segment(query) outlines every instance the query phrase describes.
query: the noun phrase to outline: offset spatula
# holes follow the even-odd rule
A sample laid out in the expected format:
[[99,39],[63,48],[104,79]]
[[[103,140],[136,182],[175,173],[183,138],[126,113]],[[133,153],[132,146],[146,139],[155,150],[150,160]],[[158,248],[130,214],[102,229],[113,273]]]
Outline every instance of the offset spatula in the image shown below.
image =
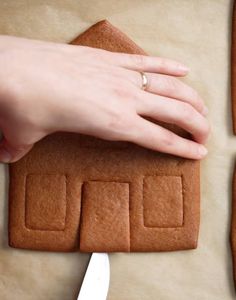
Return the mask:
[[86,272],[84,278],[79,294],[77,300],[90,300],[94,299],[99,300],[106,300],[108,292],[110,277],[110,271],[109,258],[107,253],[93,253],[92,255]]

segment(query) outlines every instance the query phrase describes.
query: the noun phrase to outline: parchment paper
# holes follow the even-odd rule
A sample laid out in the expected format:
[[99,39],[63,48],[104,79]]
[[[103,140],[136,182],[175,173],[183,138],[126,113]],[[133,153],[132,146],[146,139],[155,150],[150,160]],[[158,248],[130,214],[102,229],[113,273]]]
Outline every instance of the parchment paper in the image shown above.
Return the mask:
[[[151,55],[158,55],[176,59],[186,63],[192,69],[187,80],[204,98],[210,110],[209,116],[212,126],[212,134],[208,146],[210,153],[202,163],[202,174],[201,223],[198,250],[164,253],[110,254],[111,268],[111,283],[109,293],[109,300],[190,300],[229,300],[235,298],[233,288],[231,258],[229,247],[229,227],[231,203],[231,180],[236,150],[236,137],[232,136],[229,90],[229,57],[232,1],[226,0],[118,0],[89,0],[83,1],[69,0],[65,1],[59,0],[44,1],[40,0],[1,0],[0,5],[0,33],[52,41],[67,42],[96,22],[105,18],[124,32]],[[89,258],[88,254],[63,254],[35,252],[11,249],[7,245],[7,189],[8,183],[7,166],[0,164],[0,300],[71,300],[75,299]]]

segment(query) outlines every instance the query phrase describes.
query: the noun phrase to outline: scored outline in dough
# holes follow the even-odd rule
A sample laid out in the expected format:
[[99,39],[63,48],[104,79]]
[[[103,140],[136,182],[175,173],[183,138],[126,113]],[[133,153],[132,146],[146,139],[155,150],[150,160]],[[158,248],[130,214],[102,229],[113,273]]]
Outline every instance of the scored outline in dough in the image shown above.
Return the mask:
[[[143,177],[143,223],[144,227],[151,228],[159,228],[172,229],[184,227],[184,200],[183,183],[183,176],[181,175],[176,176],[174,175],[171,176],[165,175],[152,176],[148,175]],[[172,226],[151,226],[146,223],[148,222],[145,222],[145,199],[144,201],[145,195],[144,188],[145,178],[149,178],[147,177],[161,177],[161,178],[165,177],[176,178],[180,178],[181,186],[181,206],[182,214],[181,223],[180,225]],[[166,197],[166,194],[162,196]],[[164,199],[164,201],[166,200],[168,199]],[[173,193],[172,196],[173,198]],[[158,198],[157,201],[159,200]]]
[[[66,224],[67,210],[67,175],[65,174],[52,173],[44,174],[45,175],[32,173],[31,174],[27,174],[25,178],[25,228],[29,229],[28,230],[47,231],[65,231]],[[37,228],[32,225],[31,225],[26,224],[30,222],[29,220],[27,223],[27,203],[29,200],[27,202],[27,184],[28,179],[33,176],[37,176],[41,177],[43,176],[47,177],[48,176],[50,177],[55,175],[63,177],[65,181],[65,189],[64,194],[65,200],[64,198],[65,206],[64,222],[64,227],[61,229],[47,229]]]

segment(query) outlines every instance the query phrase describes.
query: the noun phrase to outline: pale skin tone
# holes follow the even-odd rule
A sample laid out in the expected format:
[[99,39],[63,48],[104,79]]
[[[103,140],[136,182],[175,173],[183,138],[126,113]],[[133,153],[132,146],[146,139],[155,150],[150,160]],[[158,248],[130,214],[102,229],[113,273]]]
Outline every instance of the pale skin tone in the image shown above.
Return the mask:
[[[210,130],[206,117],[207,109],[202,99],[194,89],[182,82],[180,78],[188,74],[188,68],[178,62],[166,58],[118,53],[82,46],[77,46],[45,42],[0,35],[0,127],[4,137],[0,143],[0,162],[14,162],[20,159],[32,148],[35,143],[47,135],[59,131],[65,131],[86,134],[113,141],[129,141],[154,150],[192,159],[202,159],[207,153],[205,146]],[[148,116],[153,119],[177,125],[192,134],[192,140],[182,138],[168,130],[143,118]],[[138,71],[144,71],[148,78],[148,86],[146,91],[141,89],[141,75]]]

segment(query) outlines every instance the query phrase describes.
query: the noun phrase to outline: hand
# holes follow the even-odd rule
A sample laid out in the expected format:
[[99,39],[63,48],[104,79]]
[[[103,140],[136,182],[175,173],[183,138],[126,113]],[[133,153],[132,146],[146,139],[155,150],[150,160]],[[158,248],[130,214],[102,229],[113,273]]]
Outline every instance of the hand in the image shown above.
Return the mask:
[[[4,136],[0,144],[0,160],[4,162],[14,162],[21,158],[33,147],[34,143],[51,133],[58,131],[75,132],[94,136],[113,141],[129,141],[154,150],[194,159],[201,159],[206,155],[207,151],[203,145],[206,141],[209,133],[209,125],[205,117],[207,110],[202,100],[195,90],[182,82],[176,77],[188,74],[188,69],[180,63],[163,58],[110,52],[105,50],[88,47],[52,43],[7,36],[0,36],[0,127]],[[192,134],[193,140],[185,139],[162,127],[144,119],[143,116],[170,123],[175,124]],[[146,91],[141,89],[141,75],[138,71],[144,71],[148,77],[149,85]]]

